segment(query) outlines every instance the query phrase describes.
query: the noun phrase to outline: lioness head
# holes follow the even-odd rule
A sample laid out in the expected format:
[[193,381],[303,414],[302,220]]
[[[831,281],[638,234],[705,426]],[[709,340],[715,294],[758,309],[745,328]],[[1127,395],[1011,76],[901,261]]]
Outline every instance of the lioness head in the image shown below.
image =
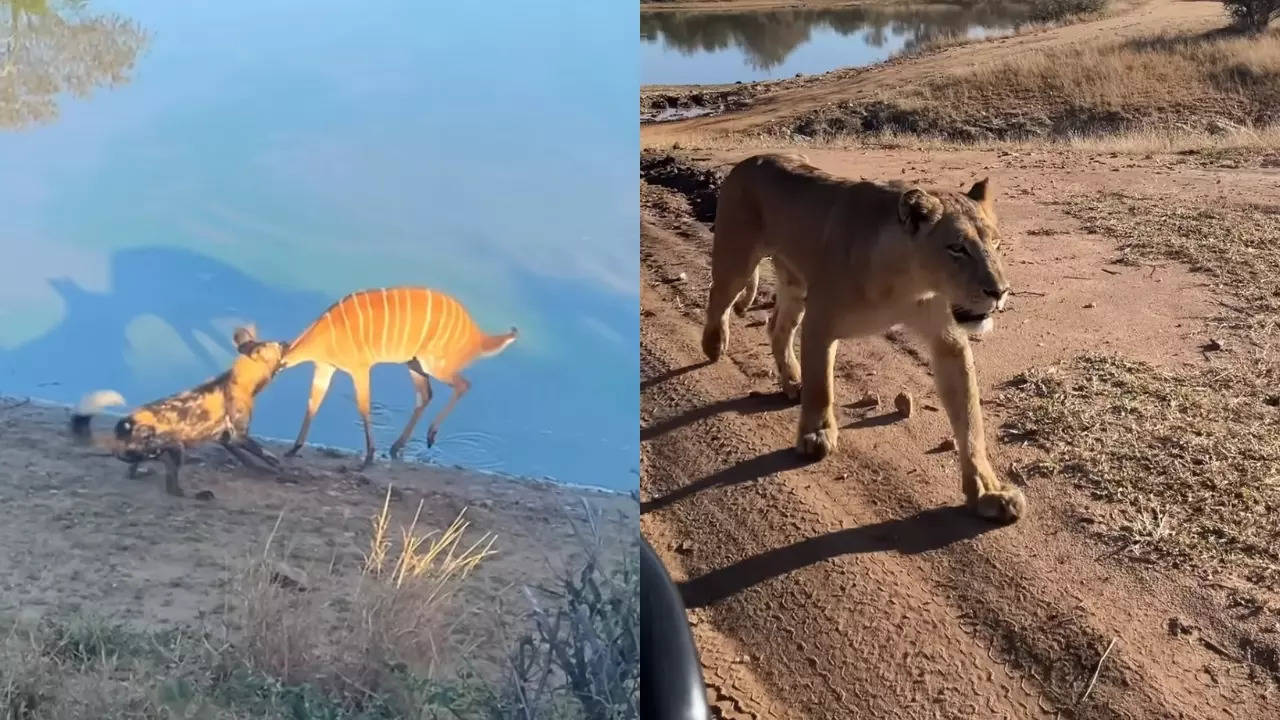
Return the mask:
[[992,314],[1003,309],[1010,291],[998,253],[1000,238],[993,206],[993,198],[988,179],[975,183],[967,193],[949,192],[932,194],[918,188],[907,189],[899,198],[899,220],[915,243],[919,244],[918,260],[919,268],[935,291],[949,302],[954,320],[968,331],[978,333],[988,332],[993,327]]

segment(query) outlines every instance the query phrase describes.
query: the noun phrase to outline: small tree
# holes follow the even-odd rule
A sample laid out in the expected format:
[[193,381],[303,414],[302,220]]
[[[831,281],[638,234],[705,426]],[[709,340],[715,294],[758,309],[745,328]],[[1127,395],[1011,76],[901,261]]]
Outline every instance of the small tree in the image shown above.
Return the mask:
[[1258,32],[1265,30],[1269,23],[1280,15],[1280,0],[1222,0],[1227,12],[1237,26],[1247,31]]

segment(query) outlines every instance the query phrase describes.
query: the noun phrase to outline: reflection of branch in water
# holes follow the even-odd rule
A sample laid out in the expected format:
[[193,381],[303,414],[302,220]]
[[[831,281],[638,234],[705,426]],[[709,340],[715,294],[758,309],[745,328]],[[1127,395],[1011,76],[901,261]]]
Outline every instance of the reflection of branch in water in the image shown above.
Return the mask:
[[86,0],[0,0],[0,127],[16,128],[53,120],[58,116],[57,95],[67,91],[83,98],[98,86],[116,86],[127,82],[136,57],[149,39],[135,22],[113,14],[93,15],[86,13]]
[[812,30],[828,28],[843,36],[861,36],[861,42],[870,47],[882,47],[894,37],[905,37],[905,50],[910,50],[937,40],[965,35],[974,27],[1016,27],[1027,21],[1027,6],[994,2],[977,2],[947,5],[855,7],[825,10],[784,10],[737,12],[649,12],[641,14],[641,37],[651,41],[661,39],[664,44],[686,54],[721,51],[735,46],[742,48],[749,66],[758,71],[767,71],[782,64],[794,50],[809,40]]

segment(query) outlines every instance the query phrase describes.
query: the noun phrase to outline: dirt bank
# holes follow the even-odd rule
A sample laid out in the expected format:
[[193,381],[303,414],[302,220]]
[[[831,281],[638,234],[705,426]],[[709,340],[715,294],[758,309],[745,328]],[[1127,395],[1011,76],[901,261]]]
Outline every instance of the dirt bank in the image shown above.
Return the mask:
[[[722,717],[1172,717],[1183,718],[1270,717],[1280,709],[1276,688],[1280,611],[1273,574],[1275,539],[1246,512],[1160,486],[1134,488],[1130,465],[1102,466],[1117,479],[1114,493],[1099,492],[1091,480],[1043,463],[1064,451],[1027,441],[1026,377],[1088,352],[1144,364],[1143,382],[1242,372],[1203,348],[1214,338],[1243,352],[1254,326],[1224,321],[1222,283],[1168,255],[1144,254],[1096,215],[1129,219],[1136,239],[1151,208],[1173,209],[1217,208],[1224,214],[1277,212],[1256,205],[1280,177],[1274,169],[1210,155],[1122,155],[1039,148],[1018,152],[945,149],[806,149],[814,163],[845,176],[885,177],[960,187],[987,173],[995,180],[1015,301],[993,334],[974,346],[997,471],[1024,485],[1032,513],[1013,528],[991,528],[954,509],[961,497],[953,452],[937,450],[949,433],[921,353],[909,336],[893,335],[843,343],[837,363],[837,398],[847,420],[839,453],[821,463],[798,467],[790,450],[797,410],[778,398],[763,325],[771,291],[746,320],[734,320],[728,360],[706,367],[699,346],[716,175],[763,143],[734,150],[719,146],[642,159],[642,528],[681,582],[707,669],[708,693]],[[1211,524],[1257,527],[1252,556],[1229,555],[1245,545],[1190,520],[1204,515]],[[1151,227],[1185,238],[1213,237],[1212,225],[1177,225],[1150,215]],[[903,421],[887,401],[904,389],[927,410]],[[1125,431],[1148,453],[1178,453],[1138,426]],[[1263,481],[1250,491],[1261,518],[1276,499]],[[1146,402],[1133,385],[1119,401],[1098,388],[1101,403]],[[1205,405],[1231,408],[1240,387],[1232,385]],[[1093,430],[1074,426],[1072,440],[1096,450]],[[1067,363],[1057,370],[1069,390],[1080,369]],[[1064,390],[1048,385],[1041,395],[1061,408]],[[1043,413],[1045,439],[1065,440]],[[1170,517],[1145,519],[1153,502]],[[1241,432],[1218,421],[1205,432]],[[1117,196],[1146,199],[1116,207]],[[859,405],[868,394],[880,398],[877,406]],[[1092,424],[1114,423],[1104,411]],[[1214,415],[1251,418],[1240,410]]]
[[[392,486],[390,538],[397,543],[423,500],[417,532],[442,531],[464,510],[469,524],[461,548],[488,532],[496,535],[493,551],[461,586],[461,605],[469,611],[445,624],[439,670],[445,675],[460,668],[459,660],[490,670],[505,661],[513,631],[524,626],[529,608],[521,586],[555,582],[556,572],[580,566],[584,554],[572,526],[584,524],[584,502],[600,510],[607,562],[616,563],[636,525],[636,501],[623,495],[414,464],[381,461],[359,473],[355,457],[311,448],[289,461],[280,475],[247,471],[216,446],[196,452],[182,472],[187,499],[165,495],[158,465],[149,476],[126,480],[122,462],[70,444],[66,429],[68,411],[6,399],[0,405],[3,438],[0,442],[0,548],[0,620],[64,622],[92,615],[149,631],[179,628],[225,636],[228,609],[240,602],[234,580],[246,565],[267,555],[311,578],[311,594],[355,587],[371,545],[372,523]],[[320,629],[341,617],[336,602],[322,597],[314,603],[335,613],[314,618]],[[96,418],[97,432],[109,432],[111,418]],[[211,500],[194,499],[202,490],[214,494]]]
[[[1225,132],[1240,126],[1262,126],[1280,117],[1280,90],[1274,69],[1279,60],[1274,36],[1244,40],[1219,33],[1226,21],[1220,2],[1156,0],[1130,6],[1116,5],[1101,18],[1061,26],[1027,30],[1013,36],[943,48],[863,68],[849,68],[818,75],[750,85],[644,89],[641,109],[649,110],[668,96],[708,98],[704,114],[647,127],[643,143],[648,147],[695,143],[728,136],[765,137],[777,142],[894,132],[964,141],[1070,136],[1158,128],[1170,131]],[[737,104],[715,101],[726,91],[741,99]]]
[[685,11],[708,11],[723,10],[728,11],[761,10],[791,8],[825,8],[883,3],[891,0],[641,0],[640,4],[642,11],[680,10]]

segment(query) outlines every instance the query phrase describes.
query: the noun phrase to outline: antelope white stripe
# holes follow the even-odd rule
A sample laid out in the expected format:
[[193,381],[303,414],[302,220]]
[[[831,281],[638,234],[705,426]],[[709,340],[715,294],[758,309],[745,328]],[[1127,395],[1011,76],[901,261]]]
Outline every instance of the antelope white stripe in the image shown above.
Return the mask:
[[411,348],[407,347],[411,325],[413,321],[413,307],[412,300],[413,296],[410,290],[403,288],[397,288],[397,295],[404,297],[405,307],[403,314],[399,316],[398,321],[402,327],[400,343],[402,353],[411,353],[416,351],[416,348]]
[[354,349],[356,345],[354,337],[352,334],[351,324],[345,309],[348,300],[352,299],[355,295],[351,295],[341,300],[338,306],[343,316],[346,333],[351,347]]
[[422,325],[422,332],[416,347],[421,350],[431,324],[432,306],[432,297],[434,293],[428,290],[426,294],[427,307],[426,312],[426,317]]
[[382,358],[387,358],[387,350],[386,346],[387,340],[387,332],[390,319],[390,311],[387,296],[387,291],[385,287],[381,289],[384,311],[382,326],[381,355]]

